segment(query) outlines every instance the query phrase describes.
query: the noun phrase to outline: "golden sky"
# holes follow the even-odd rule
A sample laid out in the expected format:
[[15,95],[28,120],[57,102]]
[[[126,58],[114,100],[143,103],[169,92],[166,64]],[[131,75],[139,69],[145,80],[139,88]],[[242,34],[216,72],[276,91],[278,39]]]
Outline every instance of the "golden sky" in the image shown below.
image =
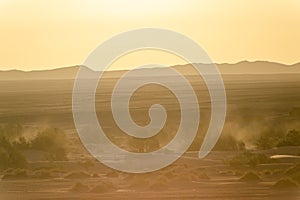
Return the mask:
[[[153,27],[170,29],[185,34],[200,44],[207,52],[213,61],[219,63],[232,63],[244,60],[265,60],[292,64],[300,61],[300,0],[295,0],[0,0],[0,70],[11,69],[19,69],[26,70],[54,68],[81,64],[92,50],[103,41],[118,33],[138,28]],[[144,52],[137,52],[120,59],[115,67],[128,67],[132,65],[142,64],[149,62],[161,63],[170,65],[185,62],[174,56],[154,51],[146,51]]]

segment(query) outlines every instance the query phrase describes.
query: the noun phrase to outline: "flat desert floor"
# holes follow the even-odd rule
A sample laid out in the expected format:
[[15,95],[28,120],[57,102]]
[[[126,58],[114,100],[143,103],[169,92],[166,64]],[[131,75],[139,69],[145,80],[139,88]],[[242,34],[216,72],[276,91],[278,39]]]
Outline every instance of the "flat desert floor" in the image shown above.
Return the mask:
[[[68,161],[48,161],[33,159],[29,162],[29,173],[33,173],[37,168],[43,168],[51,170],[51,177],[0,179],[0,199],[6,200],[69,199],[75,200],[84,199],[215,199],[300,199],[300,192],[299,187],[274,187],[275,183],[285,178],[286,172],[299,162],[300,147],[284,147],[261,151],[252,149],[252,153],[260,153],[269,157],[276,155],[290,155],[295,157],[279,160],[265,164],[259,164],[254,167],[248,166],[231,166],[228,161],[241,152],[235,151],[214,149],[207,157],[201,160],[197,157],[201,142],[207,128],[210,114],[210,102],[208,93],[204,84],[196,78],[190,77],[191,82],[199,98],[200,111],[202,119],[196,141],[184,155],[173,164],[161,170],[145,174],[129,174],[115,171],[101,164],[91,157],[84,148],[79,139],[74,124],[72,114],[72,94],[73,80],[54,80],[0,81],[0,123],[18,123],[23,126],[26,135],[45,127],[56,127],[64,131],[68,137]],[[235,135],[239,139],[243,139],[247,148],[253,149],[253,138],[257,137],[262,130],[279,126],[287,126],[293,129],[299,129],[300,87],[300,74],[275,74],[271,75],[223,75],[227,96],[227,115],[223,133]],[[166,126],[164,132],[174,132],[174,125],[180,114],[177,101],[173,100],[173,94],[155,86],[151,88],[146,87],[134,96],[132,106],[132,117],[138,123],[143,124],[147,123],[147,106],[154,102],[162,100],[164,105],[168,108],[171,119]],[[115,80],[107,78],[105,83],[100,86],[96,98],[97,114],[107,134],[119,134],[108,108],[111,89]],[[115,143],[119,145],[125,145],[119,140],[115,137]],[[164,144],[170,140],[166,139],[160,142]],[[258,177],[251,177],[251,173],[256,175]],[[250,173],[247,180],[246,173]],[[82,162],[87,160],[89,164]]]

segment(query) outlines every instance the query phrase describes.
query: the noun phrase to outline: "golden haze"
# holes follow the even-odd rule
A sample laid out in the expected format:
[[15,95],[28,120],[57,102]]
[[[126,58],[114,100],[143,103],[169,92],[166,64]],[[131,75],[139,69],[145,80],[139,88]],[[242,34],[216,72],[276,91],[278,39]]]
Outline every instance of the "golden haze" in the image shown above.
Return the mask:
[[[146,27],[154,27],[170,29],[183,33],[192,38],[201,45],[211,57],[214,62],[221,63],[227,62],[232,63],[244,60],[266,60],[290,64],[299,62],[300,54],[299,48],[300,44],[299,36],[300,32],[300,2],[296,0],[278,0],[270,1],[250,0],[240,1],[230,0],[226,1],[220,0],[212,0],[208,1],[200,0],[175,0],[171,1],[163,0],[130,0],[124,1],[110,0],[69,0],[41,1],[27,0],[23,1],[13,0],[0,0],[0,30],[1,34],[0,41],[0,70],[15,68],[25,70],[43,69],[81,64],[90,52],[99,44],[115,34],[129,30]],[[133,59],[127,59],[117,67],[126,68],[144,60],[144,56],[138,56]],[[163,63],[171,65],[178,64],[178,59],[166,58],[154,56],[162,59]],[[160,62],[159,58],[156,63]]]

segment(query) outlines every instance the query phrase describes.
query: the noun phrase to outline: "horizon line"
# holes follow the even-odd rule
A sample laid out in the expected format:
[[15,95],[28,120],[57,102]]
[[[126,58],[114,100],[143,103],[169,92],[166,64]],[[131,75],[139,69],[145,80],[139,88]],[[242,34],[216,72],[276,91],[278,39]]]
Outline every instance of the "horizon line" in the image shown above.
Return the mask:
[[[202,64],[206,65],[210,64],[221,65],[234,65],[239,64],[245,62],[249,63],[262,62],[277,64],[283,65],[289,67],[300,64],[300,61],[293,64],[279,63],[281,62],[262,60],[258,60],[252,61],[246,60],[243,60],[239,61],[231,63],[226,62],[218,63],[194,63],[178,64],[167,66],[168,67],[183,66],[193,64]],[[42,69],[24,70],[15,68],[2,70],[0,68],[0,72],[18,71],[21,72],[34,72],[49,71],[63,69],[75,67],[85,66],[84,65],[78,64],[74,65],[71,65],[59,67],[50,68]],[[125,69],[112,69],[107,71],[122,71],[131,70],[127,68],[123,68]]]

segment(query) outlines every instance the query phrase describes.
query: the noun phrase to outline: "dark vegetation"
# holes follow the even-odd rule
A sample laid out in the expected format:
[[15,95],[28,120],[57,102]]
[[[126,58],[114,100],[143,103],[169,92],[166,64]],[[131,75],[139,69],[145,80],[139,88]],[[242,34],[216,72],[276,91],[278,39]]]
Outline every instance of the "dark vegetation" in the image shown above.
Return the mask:
[[28,178],[28,171],[24,169],[14,169],[10,168],[6,170],[3,177],[1,178],[4,179],[19,179]]
[[240,181],[249,182],[258,182],[262,180],[260,178],[256,173],[252,172],[247,172],[247,173],[243,175],[240,179]]
[[[234,137],[223,144],[227,150],[241,150],[238,154],[231,158],[230,158],[228,162],[230,166],[237,168],[242,166],[246,166],[251,168],[255,168],[258,164],[265,164],[270,163],[275,161],[271,159],[263,153],[261,153],[240,148],[239,141],[234,141]],[[280,132],[263,132],[260,136],[256,141],[257,148],[262,150],[269,149],[277,147],[292,146],[300,146],[300,132],[294,129],[289,131],[285,134]]]
[[297,164],[286,171],[285,175],[286,175],[291,179],[299,184],[300,184],[300,163]]
[[[258,150],[264,150],[271,149],[276,147],[291,146],[300,146],[300,133],[299,131],[295,129],[289,130],[285,133],[281,130],[276,130],[272,129],[270,130],[265,130],[258,135],[253,141],[254,147],[255,145]],[[245,142],[243,140],[235,138],[234,134],[222,134],[215,147],[214,146],[214,150],[229,151],[244,151],[246,148]]]
[[0,170],[4,170],[10,168],[26,168],[28,164],[23,152],[29,150],[36,150],[44,152],[49,155],[49,160],[66,160],[66,137],[64,133],[58,129],[54,128],[49,128],[37,133],[35,137],[31,139],[25,138],[23,129],[21,125],[17,124],[9,124],[0,126]]
[[297,185],[293,180],[289,179],[282,179],[280,180],[273,185],[272,188],[277,190],[280,189],[297,189]]
[[295,130],[290,130],[285,136],[278,141],[277,145],[278,147],[285,146],[300,146],[300,133],[299,131],[294,129]]
[[5,138],[0,136],[0,169],[15,168],[25,168],[27,165],[27,163],[26,159],[16,147],[12,144]]
[[300,146],[300,133],[298,130],[294,129],[292,130],[290,130],[286,133],[284,133],[280,131],[266,131],[261,133],[259,137],[256,141],[256,145],[258,149],[270,149],[275,147],[290,146]]
[[66,153],[65,149],[66,143],[67,142],[65,134],[60,130],[56,128],[52,128],[51,130],[50,128],[38,133],[36,137],[30,142],[29,146],[33,149],[43,151],[50,153],[50,159],[53,160],[66,160]]

